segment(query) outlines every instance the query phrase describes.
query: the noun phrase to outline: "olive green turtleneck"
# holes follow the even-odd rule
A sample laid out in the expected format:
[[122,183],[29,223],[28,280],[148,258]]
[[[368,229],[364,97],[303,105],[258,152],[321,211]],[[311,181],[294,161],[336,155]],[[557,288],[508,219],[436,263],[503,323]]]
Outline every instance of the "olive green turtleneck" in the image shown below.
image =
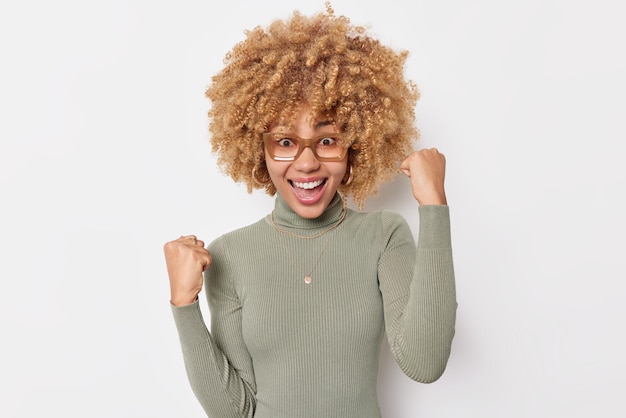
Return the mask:
[[[348,210],[344,220],[335,228],[316,238],[306,239],[332,227],[342,214],[342,200],[338,194],[323,215],[315,219],[300,218],[278,195],[274,211],[274,227],[271,214],[253,224],[221,236],[208,246],[213,260],[205,275],[205,287],[211,314],[211,332],[207,329],[197,302],[187,306],[172,308],[192,389],[210,418],[245,417],[268,418],[380,418],[376,391],[380,344],[385,329],[392,353],[402,370],[412,379],[422,382],[432,382],[440,377],[446,366],[454,333],[456,302],[450,235],[449,211],[447,206],[421,206],[417,249],[410,229],[401,215],[386,211],[364,213]],[[304,276],[314,268],[311,284],[305,283]]]

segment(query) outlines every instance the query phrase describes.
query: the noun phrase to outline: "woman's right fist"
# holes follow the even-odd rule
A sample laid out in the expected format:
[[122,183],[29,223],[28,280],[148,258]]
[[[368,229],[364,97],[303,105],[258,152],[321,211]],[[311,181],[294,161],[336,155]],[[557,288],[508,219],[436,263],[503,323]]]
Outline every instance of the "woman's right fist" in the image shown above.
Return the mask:
[[171,296],[171,303],[176,306],[181,306],[193,303],[202,289],[203,281],[202,272],[207,269],[211,262],[211,257],[209,252],[204,246],[204,242],[198,239],[193,235],[183,236],[175,240],[168,242],[164,245],[164,251],[169,279]]

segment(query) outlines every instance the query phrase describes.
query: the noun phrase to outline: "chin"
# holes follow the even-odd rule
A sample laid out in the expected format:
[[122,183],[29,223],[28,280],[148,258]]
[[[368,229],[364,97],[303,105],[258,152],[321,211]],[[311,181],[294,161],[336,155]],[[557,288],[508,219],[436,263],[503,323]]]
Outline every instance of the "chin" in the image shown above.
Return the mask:
[[283,198],[295,212],[303,218],[313,219],[322,215],[330,203],[336,191],[336,188],[330,187],[326,179],[316,194],[312,194],[304,195],[297,187],[290,183],[290,186],[288,192],[290,196],[286,198],[287,196],[283,195]]

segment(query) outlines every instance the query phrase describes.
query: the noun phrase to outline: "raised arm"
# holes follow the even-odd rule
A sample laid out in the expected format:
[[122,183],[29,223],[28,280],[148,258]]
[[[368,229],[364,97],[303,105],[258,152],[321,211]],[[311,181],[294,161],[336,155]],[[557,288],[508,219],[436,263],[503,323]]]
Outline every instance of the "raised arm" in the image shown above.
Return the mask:
[[[241,311],[239,301],[229,282],[218,240],[213,245],[210,252],[201,246],[202,251],[196,251],[199,241],[182,238],[183,244],[195,248],[180,248],[180,242],[173,244],[166,244],[166,257],[172,292],[172,309],[182,349],[187,374],[192,390],[209,418],[233,418],[252,417],[255,409],[255,387],[252,366],[241,336]],[[207,293],[211,300],[211,325],[218,332],[209,332],[202,315],[197,296],[202,288],[202,270],[205,270],[205,278]],[[227,335],[218,330],[227,329]],[[176,272],[186,272],[188,278],[182,273],[177,275]],[[174,301],[182,301],[178,306]]]
[[447,206],[424,206],[419,208],[420,214],[419,242],[416,249],[411,231],[403,218],[395,214],[383,213],[382,221],[386,239],[385,246],[379,262],[379,281],[384,304],[386,332],[392,354],[403,371],[412,379],[425,383],[434,382],[444,373],[450,353],[453,338],[455,331],[456,303],[455,281],[450,243],[449,212]]
[[403,371],[412,379],[427,383],[437,380],[443,373],[447,364],[455,331],[456,309],[457,305],[451,244],[450,217],[444,185],[446,160],[444,155],[434,148],[412,152],[400,165],[401,171],[410,178],[412,192],[419,205],[420,222],[417,249],[414,243],[412,232],[404,220],[400,216],[383,215],[384,247],[379,264],[379,280],[385,306],[386,329],[392,353]]

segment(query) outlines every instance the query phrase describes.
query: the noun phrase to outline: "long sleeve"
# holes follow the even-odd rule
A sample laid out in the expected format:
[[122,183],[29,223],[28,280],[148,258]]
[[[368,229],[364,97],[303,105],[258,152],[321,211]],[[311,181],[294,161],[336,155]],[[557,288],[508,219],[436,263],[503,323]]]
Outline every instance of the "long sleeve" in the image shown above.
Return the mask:
[[[282,418],[307,417],[381,418],[376,393],[380,343],[385,330],[396,362],[409,377],[421,382],[433,382],[445,371],[454,333],[456,306],[448,207],[420,207],[419,242],[417,246],[411,230],[401,215],[386,211],[366,212],[347,211],[340,225],[317,238],[307,239],[278,232],[272,222],[297,235],[314,236],[326,230],[344,215],[341,199],[338,195],[323,217],[312,219],[300,218],[281,198],[277,199],[273,218],[269,215],[255,223],[223,235],[208,246],[213,261],[205,273],[205,290],[211,315],[210,332],[202,318],[198,303],[173,309],[190,384],[209,418]],[[304,279],[312,271],[313,281]]]
[[400,367],[409,377],[419,382],[428,383],[435,381],[443,374],[447,364],[455,331],[456,310],[457,306],[451,245],[449,208],[445,206],[420,206],[420,224],[417,249],[410,229],[402,217],[386,212],[382,212],[383,243],[384,247],[379,262],[379,285],[383,297],[386,333],[392,353]]
[[193,304],[182,307],[172,307],[176,326],[179,334],[187,375],[194,394],[210,418],[232,418],[253,417],[255,407],[255,387],[251,360],[245,348],[241,331],[241,306],[239,300],[230,283],[222,251],[222,241],[218,238],[209,248],[213,258],[211,266],[205,273],[205,291],[210,302],[212,332],[208,331],[202,316],[198,301]]

